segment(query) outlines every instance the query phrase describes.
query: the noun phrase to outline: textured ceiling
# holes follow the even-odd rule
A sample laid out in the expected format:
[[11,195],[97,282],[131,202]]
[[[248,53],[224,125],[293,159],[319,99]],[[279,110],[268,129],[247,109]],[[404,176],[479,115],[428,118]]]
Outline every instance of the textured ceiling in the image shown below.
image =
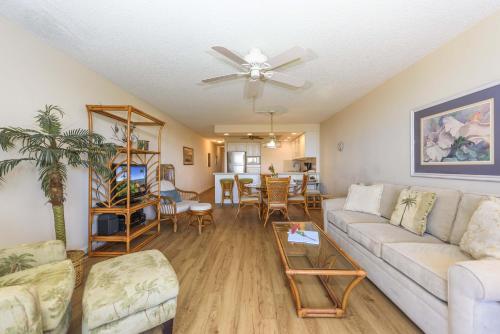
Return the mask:
[[261,109],[273,106],[287,111],[275,121],[291,123],[312,123],[322,121],[483,18],[500,9],[500,0],[378,0],[354,1],[350,0],[296,1],[291,0],[241,1],[229,0],[207,1],[142,1],[124,0],[80,1],[1,0],[0,14],[20,24],[132,93],[151,103],[188,126],[207,136],[213,136],[213,124],[267,123],[269,118],[261,114],[252,114],[252,101],[244,98],[244,78],[207,86],[199,83],[202,78],[234,72],[236,67],[209,49],[213,45],[222,45],[244,56],[251,47],[257,47],[270,57],[294,46],[301,46],[309,51],[305,61],[281,69],[287,73],[307,79],[307,88],[294,90],[266,83],[255,107]]

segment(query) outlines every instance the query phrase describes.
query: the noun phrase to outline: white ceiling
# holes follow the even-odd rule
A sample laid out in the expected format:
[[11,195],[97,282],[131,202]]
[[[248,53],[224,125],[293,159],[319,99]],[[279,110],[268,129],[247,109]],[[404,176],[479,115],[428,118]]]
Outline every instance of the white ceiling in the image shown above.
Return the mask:
[[211,76],[235,72],[236,68],[209,48],[220,44],[244,56],[251,47],[257,47],[270,57],[294,46],[301,46],[309,51],[306,61],[281,69],[287,73],[304,78],[309,82],[305,89],[292,90],[266,82],[262,96],[256,100],[257,110],[272,106],[287,110],[275,121],[290,123],[313,123],[322,121],[483,18],[500,9],[500,0],[358,0],[295,1],[291,0],[240,1],[230,0],[207,1],[117,0],[88,1],[74,0],[2,0],[0,4],[0,14],[20,24],[134,94],[153,104],[183,123],[207,136],[213,136],[213,124],[265,123],[269,121],[266,115],[252,113],[252,101],[244,98],[244,78],[210,85],[199,84],[200,80]]

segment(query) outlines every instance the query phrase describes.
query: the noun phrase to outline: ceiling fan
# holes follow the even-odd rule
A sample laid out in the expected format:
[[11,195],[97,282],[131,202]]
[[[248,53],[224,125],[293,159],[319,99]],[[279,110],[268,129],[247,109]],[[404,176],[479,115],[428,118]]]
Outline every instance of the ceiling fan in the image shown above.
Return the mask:
[[258,140],[264,139],[264,138],[259,136],[253,135],[249,135],[245,137],[240,137],[240,139]]
[[222,80],[244,77],[249,79],[247,89],[247,93],[249,97],[253,97],[257,96],[259,89],[259,83],[267,80],[297,88],[304,86],[305,80],[276,71],[277,68],[302,58],[305,54],[305,50],[299,47],[294,47],[276,56],[269,59],[257,48],[252,48],[247,56],[242,57],[230,50],[221,46],[215,46],[211,48],[240,66],[244,70],[241,72],[214,77],[202,80],[205,83],[210,83]]

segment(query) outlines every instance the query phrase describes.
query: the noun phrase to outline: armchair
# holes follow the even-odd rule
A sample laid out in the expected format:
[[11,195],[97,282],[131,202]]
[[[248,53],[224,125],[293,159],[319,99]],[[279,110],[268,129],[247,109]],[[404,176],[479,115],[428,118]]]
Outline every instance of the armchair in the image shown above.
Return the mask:
[[175,169],[173,165],[169,164],[165,164],[160,166],[161,172],[161,180],[160,185],[161,191],[160,214],[160,221],[168,221],[172,222],[174,226],[173,228],[174,232],[177,232],[177,221],[188,213],[191,204],[199,202],[199,195],[197,192],[180,189],[175,186]]
[[54,240],[45,242],[19,245],[11,248],[0,249],[0,333],[66,333],[69,326],[71,299],[75,283],[75,274],[72,262],[66,258],[66,251],[63,242]]

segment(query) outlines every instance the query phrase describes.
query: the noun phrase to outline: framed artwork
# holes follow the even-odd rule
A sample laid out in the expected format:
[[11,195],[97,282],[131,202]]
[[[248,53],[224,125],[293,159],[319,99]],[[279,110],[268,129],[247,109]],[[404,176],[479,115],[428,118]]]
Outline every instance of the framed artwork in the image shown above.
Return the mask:
[[211,165],[211,153],[208,153],[208,166],[210,169]]
[[500,181],[500,145],[498,141],[500,137],[500,84],[496,83],[429,106],[411,112],[411,129],[412,133],[411,156],[411,176],[417,176],[479,180]]
[[194,165],[194,152],[193,148],[187,147],[183,147],[183,164],[186,165]]

